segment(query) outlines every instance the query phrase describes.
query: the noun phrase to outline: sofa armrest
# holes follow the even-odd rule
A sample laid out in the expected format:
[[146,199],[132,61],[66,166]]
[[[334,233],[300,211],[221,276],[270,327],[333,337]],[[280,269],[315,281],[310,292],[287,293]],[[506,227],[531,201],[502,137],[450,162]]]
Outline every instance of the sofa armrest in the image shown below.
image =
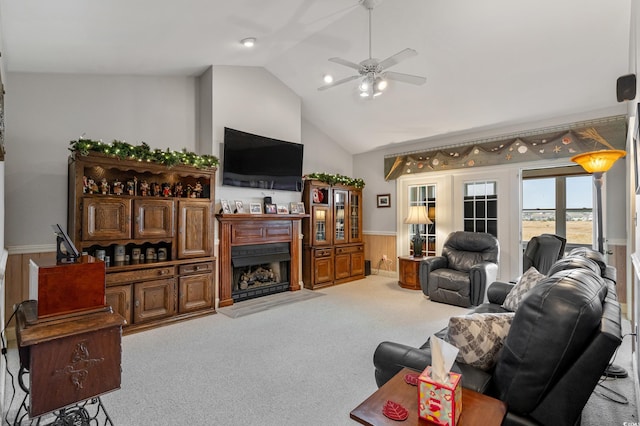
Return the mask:
[[514,283],[508,283],[496,281],[489,285],[487,292],[487,297],[489,302],[495,304],[502,305],[507,295],[515,285]]
[[[382,386],[403,368],[408,368],[416,371],[421,372],[429,365],[431,365],[431,352],[430,348],[420,349],[397,343],[391,342],[383,342],[379,344],[374,353],[375,378],[378,387]],[[462,386],[480,393],[484,393],[488,388],[492,374],[466,364],[455,362],[451,370],[462,374]]]
[[486,289],[489,284],[494,282],[497,278],[498,266],[496,263],[486,261],[473,265],[469,271],[470,283],[470,300],[472,305],[477,306],[484,302]]

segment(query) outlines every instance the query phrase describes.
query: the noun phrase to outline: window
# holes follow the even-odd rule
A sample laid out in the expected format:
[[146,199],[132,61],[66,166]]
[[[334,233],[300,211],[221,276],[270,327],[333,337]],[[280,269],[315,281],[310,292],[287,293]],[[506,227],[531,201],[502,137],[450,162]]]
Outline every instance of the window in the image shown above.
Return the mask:
[[432,224],[407,225],[409,234],[410,248],[410,253],[413,254],[413,249],[412,244],[415,234],[418,233],[425,241],[424,252],[422,253],[426,256],[435,256],[436,254],[436,185],[418,185],[414,186],[409,186],[409,206],[424,206],[427,210],[427,217],[431,220]]
[[493,181],[466,182],[464,189],[464,210],[463,214],[464,218],[464,230],[471,232],[487,232],[497,238],[497,226],[498,222],[497,213],[497,183]]
[[580,166],[571,167],[524,171],[522,183],[522,207],[521,218],[523,243],[532,237],[544,233],[552,233],[567,238],[567,243],[576,246],[591,246],[593,241],[593,186],[592,177],[584,172]]

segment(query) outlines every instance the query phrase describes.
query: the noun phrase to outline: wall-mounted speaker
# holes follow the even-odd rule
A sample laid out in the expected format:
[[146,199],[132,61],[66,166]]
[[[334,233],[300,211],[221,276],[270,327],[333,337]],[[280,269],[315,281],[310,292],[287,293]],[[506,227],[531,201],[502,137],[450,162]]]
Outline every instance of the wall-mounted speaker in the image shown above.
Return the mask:
[[636,78],[635,74],[629,74],[619,77],[617,80],[616,90],[617,98],[618,102],[622,102],[628,100],[634,100],[636,93]]

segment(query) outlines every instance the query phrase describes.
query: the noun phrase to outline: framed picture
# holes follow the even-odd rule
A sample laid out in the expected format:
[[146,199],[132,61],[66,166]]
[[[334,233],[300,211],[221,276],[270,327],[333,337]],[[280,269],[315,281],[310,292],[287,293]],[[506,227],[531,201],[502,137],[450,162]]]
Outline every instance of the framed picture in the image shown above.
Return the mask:
[[298,202],[298,213],[301,214],[305,214],[305,207],[304,202]]
[[291,202],[290,205],[290,213],[293,214],[297,214],[299,213],[298,208],[298,203],[294,202]]
[[390,194],[378,194],[377,197],[377,207],[379,208],[384,207],[384,208],[392,206],[390,204]]
[[275,204],[269,203],[265,203],[265,213],[268,214],[276,214],[277,212],[277,208]]
[[232,213],[228,200],[224,200],[222,199],[220,200],[221,204],[221,209],[223,214],[230,214]]
[[235,213],[245,213],[243,202],[238,200],[235,200],[235,203],[236,209]]
[[289,214],[289,211],[287,206],[282,204],[278,204],[277,207],[277,214]]
[[250,213],[253,214],[261,214],[262,212],[262,208],[260,203],[250,203]]

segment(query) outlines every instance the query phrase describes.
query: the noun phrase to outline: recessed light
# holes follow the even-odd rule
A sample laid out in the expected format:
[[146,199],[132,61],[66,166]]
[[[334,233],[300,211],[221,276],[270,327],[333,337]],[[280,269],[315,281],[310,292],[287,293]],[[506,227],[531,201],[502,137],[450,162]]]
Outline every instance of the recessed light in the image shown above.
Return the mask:
[[332,75],[328,74],[325,74],[323,77],[324,82],[328,84],[332,83],[333,81],[333,79]]
[[257,38],[251,37],[248,38],[242,39],[241,42],[242,45],[249,48],[254,46]]

